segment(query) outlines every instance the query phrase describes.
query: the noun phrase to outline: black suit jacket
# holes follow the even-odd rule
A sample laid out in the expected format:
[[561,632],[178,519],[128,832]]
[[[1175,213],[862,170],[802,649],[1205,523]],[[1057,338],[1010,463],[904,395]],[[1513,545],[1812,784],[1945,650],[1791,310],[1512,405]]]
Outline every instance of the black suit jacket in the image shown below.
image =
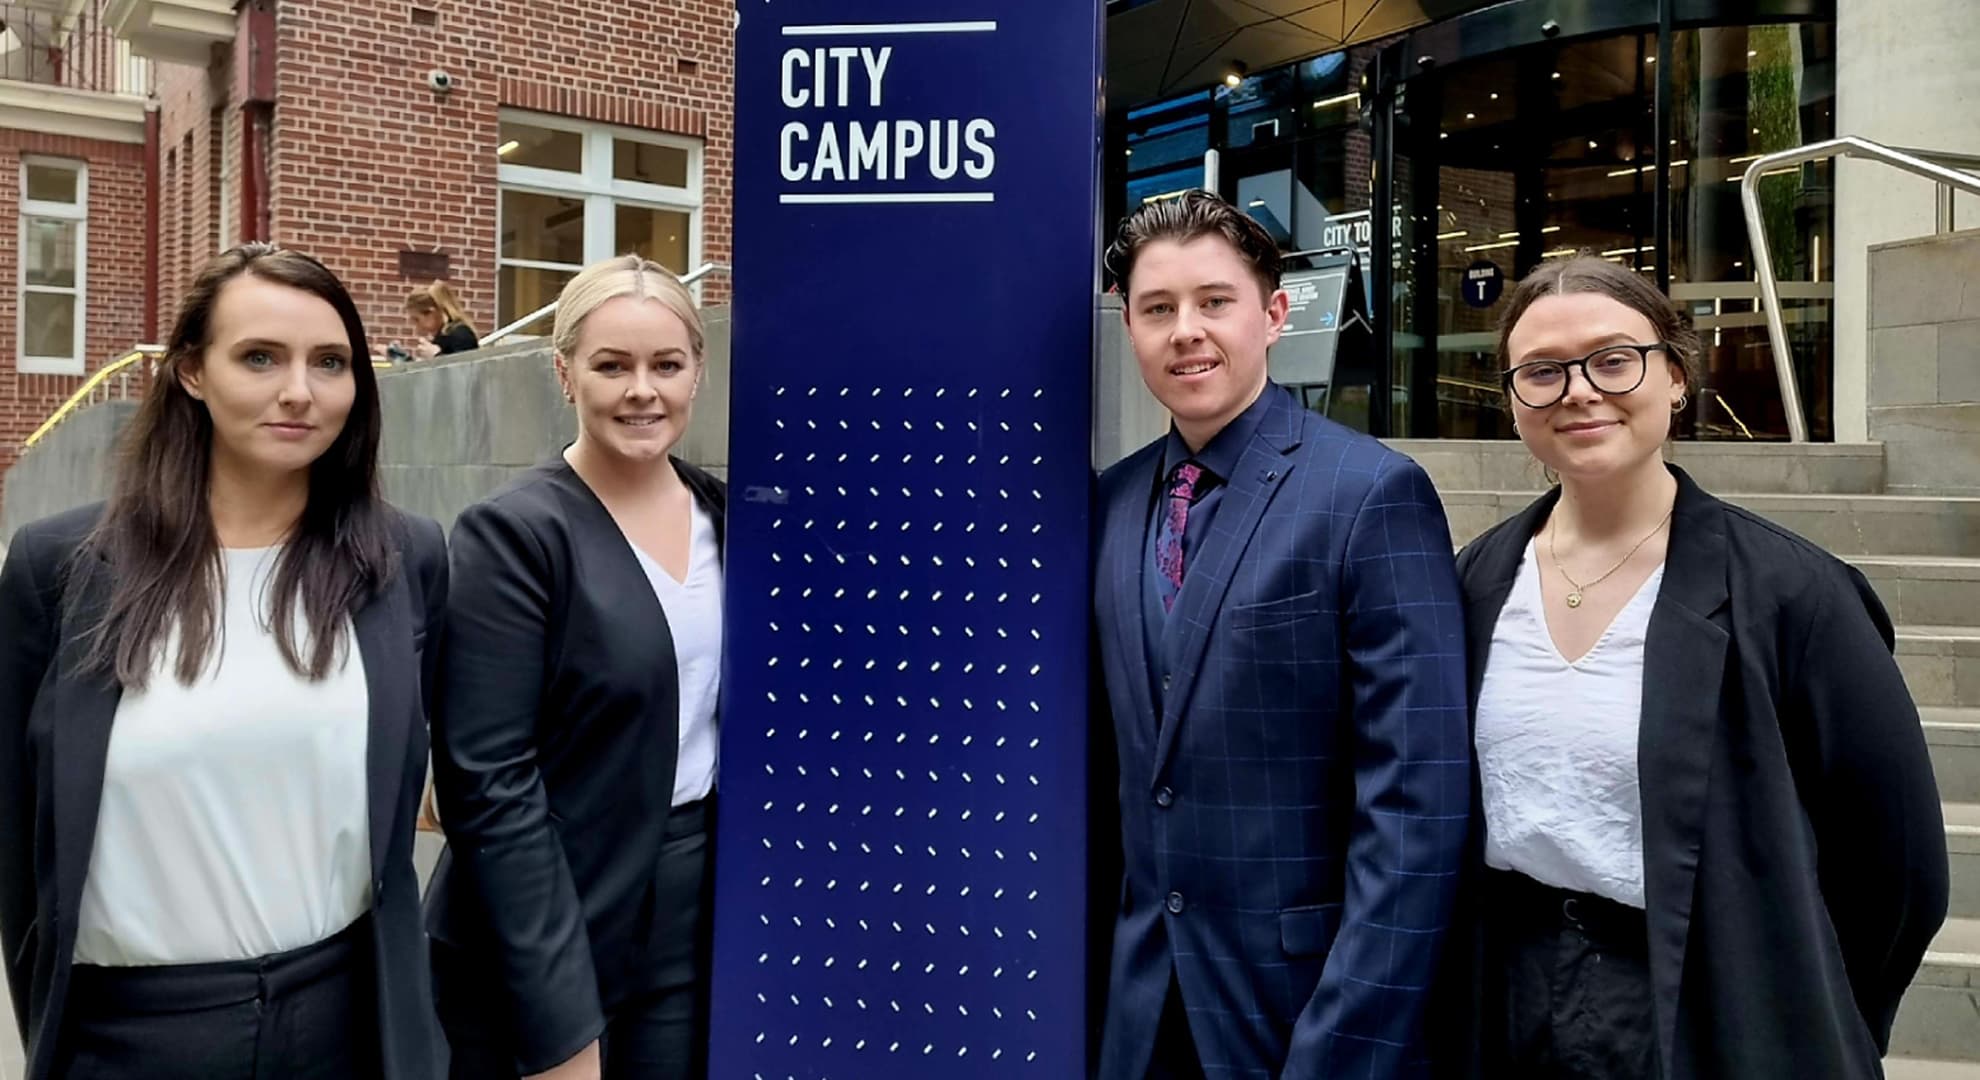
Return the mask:
[[[482,962],[505,989],[512,1015],[487,1018],[510,1034],[524,1074],[563,1062],[599,1035],[614,1005],[647,989],[657,969],[648,959],[658,861],[672,800],[678,744],[677,666],[668,623],[632,548],[599,499],[560,458],[463,512],[452,535],[455,580],[467,583],[452,596],[435,739],[436,792],[449,842],[428,895],[429,931],[453,953]],[[721,532],[726,492],[720,481],[677,460],[674,465]]]
[[[105,608],[114,571],[106,560],[71,558],[102,512],[99,504],[35,522],[16,533],[0,578],[0,929],[17,1022],[27,1046],[29,1080],[52,1078],[112,727],[122,691],[113,678],[80,676],[80,628],[95,622]],[[372,935],[385,1077],[407,1080],[445,1076],[445,1050],[433,1011],[412,850],[415,817],[424,782],[427,742],[424,688],[430,686],[448,588],[445,541],[435,522],[409,516],[401,518],[401,569],[352,619],[370,700],[367,764],[372,874]]]
[[[1801,537],[1709,495],[1673,466],[1679,485],[1663,581],[1648,626],[1639,747],[1649,953],[1658,1049],[1664,1078],[1877,1077],[1899,1000],[1948,910],[1948,865],[1941,812],[1918,716],[1892,655],[1893,627],[1863,575]],[[1457,560],[1465,596],[1474,713],[1498,616],[1519,570],[1524,549],[1560,496],[1558,488],[1468,545]],[[1444,1048],[1463,1051],[1449,1074],[1477,1076],[1483,962],[1476,880],[1482,866],[1483,814],[1475,811],[1468,872],[1440,1027]]]

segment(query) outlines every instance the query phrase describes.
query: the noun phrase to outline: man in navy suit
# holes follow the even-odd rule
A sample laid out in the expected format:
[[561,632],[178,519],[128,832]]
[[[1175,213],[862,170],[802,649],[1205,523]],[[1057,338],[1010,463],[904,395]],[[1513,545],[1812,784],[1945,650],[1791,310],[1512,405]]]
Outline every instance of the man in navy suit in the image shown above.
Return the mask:
[[1117,746],[1124,879],[1115,927],[1100,1069],[1102,1080],[1174,1077],[1385,1080],[1422,1071],[1421,1017],[1451,905],[1471,798],[1463,629],[1448,526],[1427,475],[1410,459],[1306,410],[1267,377],[1267,350],[1279,337],[1289,311],[1275,243],[1260,225],[1214,195],[1196,191],[1145,207],[1124,223],[1107,257],[1125,300],[1124,319],[1144,380],[1173,416],[1172,430],[1101,476],[1095,600],[1098,645]]

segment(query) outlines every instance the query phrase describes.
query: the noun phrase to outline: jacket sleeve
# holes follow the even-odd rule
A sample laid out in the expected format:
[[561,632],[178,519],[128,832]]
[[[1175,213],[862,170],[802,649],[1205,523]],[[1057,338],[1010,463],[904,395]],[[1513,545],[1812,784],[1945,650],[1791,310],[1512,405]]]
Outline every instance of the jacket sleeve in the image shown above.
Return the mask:
[[1394,457],[1385,462],[1353,521],[1343,567],[1342,613],[1346,658],[1342,679],[1352,698],[1355,806],[1348,846],[1342,921],[1315,991],[1294,1026],[1284,1077],[1393,1077],[1422,1057],[1419,1030],[1452,905],[1469,814],[1470,778],[1463,623],[1447,522],[1428,478],[1413,461]]
[[14,1022],[25,1040],[30,968],[34,956],[26,947],[36,905],[33,840],[35,807],[33,774],[27,746],[27,724],[40,685],[52,655],[52,598],[38,585],[29,536],[17,534],[12,552],[0,568],[0,955],[10,987]]
[[1816,586],[1800,660],[1789,669],[1783,723],[1805,722],[1812,758],[1797,770],[1797,785],[1815,833],[1821,888],[1857,1004],[1881,1054],[1886,1051],[1897,1006],[1949,909],[1949,869],[1941,807],[1918,714],[1892,653],[1894,637],[1890,619],[1868,582],[1854,568],[1832,562]]
[[441,670],[441,701],[435,724],[435,774],[443,827],[492,928],[497,957],[514,1015],[507,1018],[515,1035],[520,1072],[533,1074],[563,1062],[594,1040],[605,1026],[583,910],[559,838],[550,820],[547,795],[537,762],[539,715],[546,676],[551,581],[547,555],[528,527],[497,505],[484,502],[463,512],[452,535],[452,579],[472,586],[455,588],[450,595]]

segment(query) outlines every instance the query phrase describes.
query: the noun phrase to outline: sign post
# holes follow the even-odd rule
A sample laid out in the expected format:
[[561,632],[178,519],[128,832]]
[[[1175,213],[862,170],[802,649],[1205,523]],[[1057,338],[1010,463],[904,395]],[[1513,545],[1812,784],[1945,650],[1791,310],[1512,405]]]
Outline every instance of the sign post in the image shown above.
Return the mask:
[[1071,0],[740,0],[727,633],[718,836],[711,1075],[722,1077],[1077,1077],[1086,1064],[1088,473],[1100,127],[1100,3]]

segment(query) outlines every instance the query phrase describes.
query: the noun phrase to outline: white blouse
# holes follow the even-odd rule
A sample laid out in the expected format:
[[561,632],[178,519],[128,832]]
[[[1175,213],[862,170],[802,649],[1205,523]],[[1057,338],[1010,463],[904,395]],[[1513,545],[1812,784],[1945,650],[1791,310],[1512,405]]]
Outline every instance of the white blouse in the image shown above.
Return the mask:
[[[205,963],[255,958],[315,944],[348,926],[370,908],[367,756],[369,712],[366,675],[348,633],[342,655],[324,680],[312,683],[296,675],[283,660],[266,613],[279,548],[223,550],[223,591],[217,606],[215,647],[204,672],[188,687],[177,679],[178,634],[170,634],[144,690],[124,692],[114,715],[94,843],[81,902],[75,962],[117,966]],[[307,646],[306,621],[295,613],[296,638]]]
[[717,710],[720,688],[723,630],[723,569],[713,521],[697,502],[693,509],[689,566],[685,581],[676,581],[657,561],[627,539],[653,587],[672,637],[678,674],[679,698],[678,753],[672,804],[677,807],[706,797],[715,790],[718,764]]
[[1665,568],[1660,564],[1622,609],[1594,647],[1570,664],[1557,649],[1545,623],[1535,544],[1529,541],[1515,582],[1495,626],[1477,709],[1475,740],[1486,829],[1485,862],[1494,868],[1517,871],[1547,885],[1604,897],[1638,908],[1644,907],[1642,824],[1638,756],[1646,630]]

